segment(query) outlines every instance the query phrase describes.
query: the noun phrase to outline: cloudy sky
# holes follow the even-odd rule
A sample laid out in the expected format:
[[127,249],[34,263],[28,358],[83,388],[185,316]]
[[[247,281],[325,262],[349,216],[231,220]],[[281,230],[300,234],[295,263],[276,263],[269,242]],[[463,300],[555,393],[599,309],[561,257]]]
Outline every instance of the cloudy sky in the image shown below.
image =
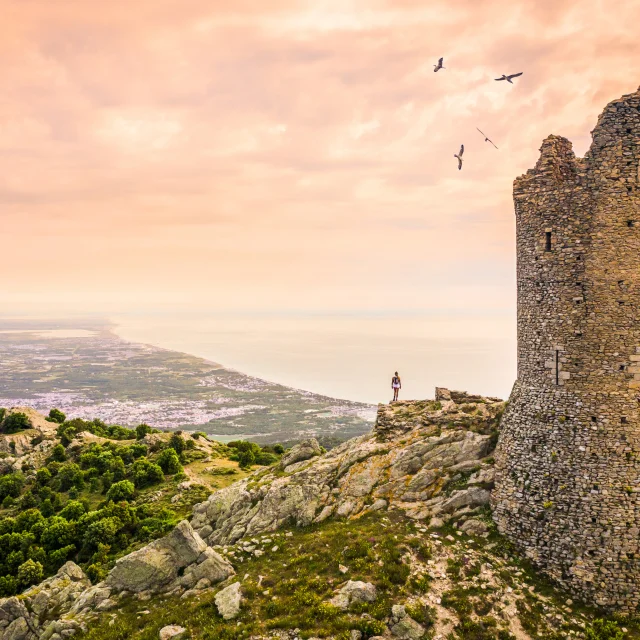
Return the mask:
[[[474,317],[513,312],[515,273],[512,180],[534,165],[542,139],[551,133],[569,136],[579,156],[586,151],[597,117],[607,103],[640,85],[640,2],[629,0],[291,0],[0,0],[0,242],[2,247],[0,293],[5,313],[47,309],[118,312],[168,309],[328,313],[420,312]],[[500,74],[525,71],[513,86],[493,81]],[[459,172],[453,155],[465,143],[465,168]],[[500,149],[487,145],[475,127],[487,132]],[[447,69],[436,74],[432,66],[441,55]]]

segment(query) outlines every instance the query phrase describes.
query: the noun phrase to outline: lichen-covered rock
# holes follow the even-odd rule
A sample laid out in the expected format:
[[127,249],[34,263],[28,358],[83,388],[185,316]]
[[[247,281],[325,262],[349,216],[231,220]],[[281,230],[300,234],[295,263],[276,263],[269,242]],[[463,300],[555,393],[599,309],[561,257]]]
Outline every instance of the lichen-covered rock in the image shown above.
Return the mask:
[[315,438],[309,438],[296,445],[289,451],[284,454],[280,462],[280,467],[286,470],[286,468],[299,462],[321,455],[322,451],[318,442]]
[[176,640],[186,632],[186,628],[176,625],[169,625],[162,628],[159,633],[159,640],[169,640],[174,639]]
[[56,619],[70,610],[76,600],[91,584],[82,570],[74,562],[67,562],[55,575],[24,592],[19,598],[13,597],[0,600],[0,640],[29,640],[40,638],[47,640],[52,634],[47,630]]
[[374,602],[377,597],[377,592],[376,588],[373,584],[360,581],[353,581],[349,580],[344,586],[340,588],[337,594],[329,600],[330,604],[342,610],[346,610],[354,604],[369,602]]
[[215,603],[219,613],[223,618],[225,620],[234,619],[239,614],[242,600],[241,582],[236,582],[221,590],[215,597]]
[[[403,402],[380,406],[375,432],[351,440],[323,455],[314,455],[302,462],[291,462],[303,452],[306,457],[317,450],[310,440],[291,450],[282,460],[287,476],[273,470],[262,474],[258,483],[250,477],[214,493],[204,502],[194,507],[192,526],[209,545],[234,543],[242,538],[273,530],[291,522],[299,526],[322,522],[330,517],[354,517],[371,510],[400,507],[411,517],[422,519],[441,513],[448,515],[461,508],[486,504],[490,477],[481,461],[492,452],[497,424],[505,403],[482,398],[479,403],[446,401]],[[476,485],[447,496],[444,491],[451,480],[473,472],[476,476]]]
[[166,590],[172,586],[192,586],[203,577],[218,582],[235,573],[230,563],[208,547],[187,521],[181,521],[170,534],[120,559],[106,578],[104,585],[114,591],[126,591],[136,593],[148,591],[153,593]]
[[424,636],[426,632],[425,628],[408,615],[403,605],[393,605],[390,630],[393,635],[401,640],[421,640]]

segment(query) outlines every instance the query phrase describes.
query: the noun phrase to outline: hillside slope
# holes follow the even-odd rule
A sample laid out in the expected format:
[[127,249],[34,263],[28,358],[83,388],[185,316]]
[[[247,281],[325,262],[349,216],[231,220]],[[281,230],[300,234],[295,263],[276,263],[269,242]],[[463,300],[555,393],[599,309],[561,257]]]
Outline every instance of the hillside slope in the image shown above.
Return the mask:
[[120,558],[112,569],[92,586],[78,566],[69,561],[54,577],[17,597],[0,600],[0,639],[7,640],[59,639],[71,636],[93,640],[193,638],[219,639],[336,637],[342,640],[364,640],[379,636],[409,640],[573,638],[600,640],[640,637],[633,619],[619,624],[598,618],[598,613],[577,603],[538,575],[494,529],[488,505],[493,479],[493,452],[504,402],[440,389],[434,401],[402,402],[380,407],[375,429],[324,454],[312,439],[286,452],[279,461],[215,492],[194,507],[190,522],[184,519],[170,534]]

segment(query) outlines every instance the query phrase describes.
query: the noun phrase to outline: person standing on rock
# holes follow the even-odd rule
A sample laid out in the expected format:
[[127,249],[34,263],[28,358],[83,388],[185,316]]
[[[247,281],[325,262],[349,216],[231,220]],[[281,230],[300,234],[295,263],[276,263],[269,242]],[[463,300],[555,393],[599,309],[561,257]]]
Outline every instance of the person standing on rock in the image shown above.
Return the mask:
[[398,395],[399,391],[401,388],[401,381],[397,371],[396,371],[393,377],[392,378],[393,400],[391,401],[397,401],[398,399]]

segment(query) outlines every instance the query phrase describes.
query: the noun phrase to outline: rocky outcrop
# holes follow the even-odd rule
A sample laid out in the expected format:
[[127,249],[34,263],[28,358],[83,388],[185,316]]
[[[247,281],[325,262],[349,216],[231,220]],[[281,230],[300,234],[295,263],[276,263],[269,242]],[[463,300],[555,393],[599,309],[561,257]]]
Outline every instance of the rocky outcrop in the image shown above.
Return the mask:
[[280,462],[280,468],[286,470],[296,463],[308,460],[313,457],[321,455],[322,450],[318,442],[315,438],[310,438],[299,443],[284,454]]
[[[244,537],[275,530],[288,523],[303,526],[332,517],[354,517],[371,510],[400,507],[412,518],[422,519],[437,515],[447,521],[461,510],[470,512],[488,503],[492,483],[491,466],[482,462],[492,452],[504,403],[494,399],[449,392],[449,399],[414,402],[401,402],[380,406],[373,433],[349,441],[325,454],[311,457],[312,445],[292,449],[293,456],[276,470],[261,471],[210,496],[208,500],[194,507],[193,527],[209,545],[233,543]],[[305,461],[299,457],[303,450]]]
[[66,563],[55,576],[30,589],[20,596],[0,600],[0,640],[59,640],[86,628],[95,614],[112,609],[117,605],[116,598],[131,593],[143,599],[158,593],[189,594],[209,587],[226,579],[235,573],[231,564],[207,545],[186,520],[179,523],[170,534],[120,559],[104,581],[93,586],[80,568],[72,562]]
[[126,591],[134,593],[148,592],[153,593],[193,588],[202,580],[207,581],[209,586],[225,579],[235,573],[230,563],[208,547],[187,521],[182,521],[170,534],[120,559],[104,581],[104,587],[116,592]]
[[374,602],[377,598],[377,592],[376,588],[373,584],[360,581],[353,581],[349,580],[343,587],[341,587],[335,596],[329,600],[329,604],[343,610],[346,610],[353,605],[357,604]]
[[[82,570],[74,562],[67,562],[55,575],[17,597],[0,599],[0,640],[32,640],[52,637],[49,628],[60,615],[68,612],[78,597],[90,586],[90,582]],[[80,628],[75,623],[73,628]]]

